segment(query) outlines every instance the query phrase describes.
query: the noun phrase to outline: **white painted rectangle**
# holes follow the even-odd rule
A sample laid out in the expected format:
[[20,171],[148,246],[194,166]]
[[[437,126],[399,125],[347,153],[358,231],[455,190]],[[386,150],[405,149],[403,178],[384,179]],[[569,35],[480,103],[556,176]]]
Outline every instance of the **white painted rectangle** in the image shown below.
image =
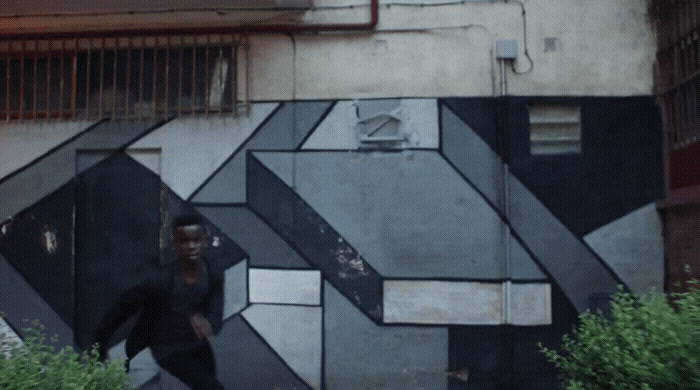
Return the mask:
[[283,270],[261,269],[250,268],[249,271],[249,299],[251,303],[295,304],[310,305],[320,305],[320,294],[321,278],[320,271],[316,270]]
[[426,281],[388,280],[384,283],[384,323],[446,324],[481,325],[497,325],[504,323],[504,289],[502,283],[456,282],[448,281]]
[[550,325],[552,321],[551,285],[546,283],[528,283],[526,284],[510,284],[510,292],[509,311],[510,317],[508,322],[514,325]]

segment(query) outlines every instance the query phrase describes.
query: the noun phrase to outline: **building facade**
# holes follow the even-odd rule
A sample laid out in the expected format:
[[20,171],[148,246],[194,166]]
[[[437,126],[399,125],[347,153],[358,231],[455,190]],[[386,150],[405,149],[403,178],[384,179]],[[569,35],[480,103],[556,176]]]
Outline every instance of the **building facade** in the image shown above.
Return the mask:
[[[96,3],[89,9],[11,1],[0,21],[0,161],[0,305],[6,329],[21,334],[22,318],[38,318],[65,342],[84,349],[107,306],[138,274],[172,259],[168,226],[175,213],[196,211],[206,219],[211,235],[208,255],[226,264],[225,325],[213,342],[220,380],[231,389],[557,389],[557,371],[538,351],[538,341],[555,348],[583,311],[603,309],[620,284],[637,293],[665,287],[662,224],[655,204],[664,198],[664,145],[661,110],[654,95],[655,32],[646,0],[576,1],[318,0],[187,4],[180,0],[144,9],[138,2]],[[146,388],[175,382],[156,368],[146,351],[133,362],[132,383]],[[113,341],[115,355],[120,351],[124,330]]]

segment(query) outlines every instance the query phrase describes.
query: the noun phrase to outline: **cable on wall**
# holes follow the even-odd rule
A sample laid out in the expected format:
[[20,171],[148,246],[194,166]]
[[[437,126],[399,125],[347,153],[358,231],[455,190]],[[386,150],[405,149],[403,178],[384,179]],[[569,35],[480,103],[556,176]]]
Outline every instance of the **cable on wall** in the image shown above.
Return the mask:
[[516,2],[520,5],[522,10],[523,28],[523,37],[524,55],[528,60],[530,64],[529,68],[524,71],[518,71],[515,65],[515,61],[512,62],[511,66],[514,73],[518,75],[521,75],[529,73],[534,69],[534,63],[528,52],[527,37],[527,33],[526,12],[524,4],[521,0],[506,0],[507,4],[512,1]]

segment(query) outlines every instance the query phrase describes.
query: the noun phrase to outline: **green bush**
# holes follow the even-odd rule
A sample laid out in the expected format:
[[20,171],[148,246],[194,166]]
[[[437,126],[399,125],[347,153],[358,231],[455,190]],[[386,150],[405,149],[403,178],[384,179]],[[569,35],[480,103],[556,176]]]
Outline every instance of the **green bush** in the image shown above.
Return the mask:
[[615,295],[611,305],[611,320],[606,319],[601,313],[585,313],[580,316],[580,321],[572,336],[563,335],[562,354],[538,344],[541,351],[559,368],[566,390],[601,390],[606,389],[625,390],[675,390],[700,389],[700,292],[697,279],[689,282],[687,292],[667,295],[655,292],[639,297],[621,290]]
[[[109,389],[126,389],[129,379],[125,372],[123,362],[116,360],[104,364],[98,360],[97,349],[79,354],[70,346],[63,347],[60,351],[55,352],[54,347],[45,343],[44,327],[35,322],[32,326],[26,329],[27,335],[22,343],[13,340],[0,332],[0,389],[74,389],[78,390]],[[51,343],[57,342],[57,337],[53,337]]]

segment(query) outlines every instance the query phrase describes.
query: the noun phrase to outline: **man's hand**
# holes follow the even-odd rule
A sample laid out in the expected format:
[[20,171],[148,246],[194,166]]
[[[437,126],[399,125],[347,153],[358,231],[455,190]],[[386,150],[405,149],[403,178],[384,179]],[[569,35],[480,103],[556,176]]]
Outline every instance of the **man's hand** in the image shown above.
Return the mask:
[[209,340],[209,339],[212,334],[212,330],[211,326],[209,322],[201,313],[198,312],[190,315],[190,322],[192,326],[195,333],[200,340],[205,339]]

